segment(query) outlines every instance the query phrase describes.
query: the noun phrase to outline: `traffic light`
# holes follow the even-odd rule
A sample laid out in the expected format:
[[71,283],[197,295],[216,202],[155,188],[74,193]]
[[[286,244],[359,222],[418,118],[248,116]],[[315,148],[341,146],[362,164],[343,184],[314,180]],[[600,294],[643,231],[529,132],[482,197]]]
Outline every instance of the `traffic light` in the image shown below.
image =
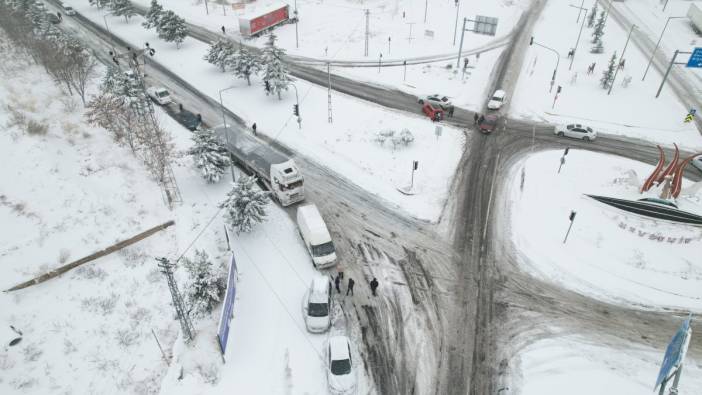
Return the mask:
[[532,37],[531,35],[530,44],[529,44],[530,46],[533,45],[534,39],[533,35]]
[[300,113],[299,115],[299,106],[298,104],[294,104],[293,107],[293,113],[294,115],[299,117]]

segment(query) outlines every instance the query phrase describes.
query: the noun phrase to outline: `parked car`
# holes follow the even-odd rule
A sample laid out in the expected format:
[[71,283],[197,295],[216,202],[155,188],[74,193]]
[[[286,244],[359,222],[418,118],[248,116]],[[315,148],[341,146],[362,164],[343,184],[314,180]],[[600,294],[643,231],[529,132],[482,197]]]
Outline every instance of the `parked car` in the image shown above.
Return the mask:
[[499,110],[503,105],[506,99],[506,92],[503,90],[497,90],[493,95],[489,101],[487,105],[487,108],[491,110]]
[[68,16],[73,16],[77,13],[76,12],[73,8],[73,7],[65,5],[62,5],[63,11],[64,9],[64,14]]
[[439,107],[445,111],[447,111],[453,106],[450,100],[445,96],[441,96],[437,94],[433,94],[435,95],[431,95],[418,99],[418,103],[422,105],[426,102],[430,103],[435,107]]
[[312,258],[315,267],[320,268],[325,268],[334,265],[336,260],[335,248],[326,225],[322,217],[317,208],[314,204],[311,204],[297,208],[297,218],[298,228],[304,243]]
[[691,164],[695,167],[701,172],[702,172],[702,156],[696,156],[691,162]]
[[429,118],[435,121],[439,121],[443,119],[444,117],[444,110],[437,106],[433,106],[431,103],[425,102],[423,105],[422,110]]
[[303,314],[308,331],[315,333],[320,333],[325,331],[331,326],[331,318],[330,318],[332,286],[330,281],[326,276],[320,275],[313,279],[303,299]]
[[169,92],[165,88],[159,87],[149,87],[146,91],[149,97],[160,105],[164,105],[168,104],[172,102]]
[[584,125],[578,124],[569,124],[567,125],[559,125],[554,128],[554,134],[563,137],[563,136],[572,138],[579,139],[586,141],[591,141],[596,139],[597,133],[591,128]]
[[356,379],[356,373],[353,364],[349,339],[345,336],[334,336],[329,338],[327,353],[327,360],[328,364],[327,375],[328,385],[330,393],[337,395],[341,395],[352,394],[356,389],[357,384]]
[[491,114],[487,114],[489,115],[484,116],[481,122],[480,122],[478,126],[480,131],[484,133],[488,134],[494,131],[497,125],[498,118],[497,115]]

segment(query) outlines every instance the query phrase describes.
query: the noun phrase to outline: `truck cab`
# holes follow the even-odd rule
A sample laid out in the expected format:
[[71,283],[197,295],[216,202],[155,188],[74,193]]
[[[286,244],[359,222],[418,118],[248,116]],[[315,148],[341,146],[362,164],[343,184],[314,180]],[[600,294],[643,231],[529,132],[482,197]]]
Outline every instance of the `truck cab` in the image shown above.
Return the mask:
[[282,163],[272,164],[270,169],[271,183],[271,189],[276,198],[282,206],[288,206],[304,199],[304,180],[298,168],[293,160],[289,160]]

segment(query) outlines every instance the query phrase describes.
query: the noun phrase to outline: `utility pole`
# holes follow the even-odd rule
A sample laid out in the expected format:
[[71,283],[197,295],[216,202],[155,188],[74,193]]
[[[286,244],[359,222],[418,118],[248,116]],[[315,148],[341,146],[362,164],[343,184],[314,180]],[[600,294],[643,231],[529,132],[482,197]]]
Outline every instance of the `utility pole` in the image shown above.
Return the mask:
[[294,6],[295,26],[296,48],[299,48],[298,23],[298,19],[297,0],[295,0]]
[[459,0],[457,0],[455,1],[456,9],[456,15],[455,24],[453,41],[453,45],[457,44],[456,43],[457,30],[459,15],[459,11],[460,5]]
[[408,41],[411,45],[412,35],[412,27],[415,22],[406,22],[406,24],[408,24],[410,29],[409,32]]
[[172,270],[175,265],[171,264],[167,258],[163,257],[155,259],[159,262],[158,267],[162,269],[161,271],[166,276],[173,303],[182,329],[185,342],[188,343],[194,339],[192,325],[190,321],[186,310],[185,309],[183,300],[178,289],[177,284],[174,279]]
[[631,27],[623,50],[620,56],[619,61],[615,70],[615,73],[613,77],[608,91],[608,95],[611,94],[618,72],[621,67],[620,66],[629,42],[629,41],[634,29],[634,28],[638,27],[634,24],[633,23]]
[[425,9],[424,18],[424,22],[426,25],[427,18],[428,2],[428,0],[425,0]]
[[331,85],[330,68],[330,64],[331,63],[327,62],[328,83],[328,123],[332,123],[332,109],[331,90]]
[[365,9],[366,24],[365,25],[365,45],[364,56],[368,56],[369,46],[369,9]]
[[382,57],[382,53],[380,53],[379,56],[378,73],[380,73],[381,69]]
[[405,59],[403,62],[404,69],[403,76],[403,81],[407,80],[406,79],[407,63],[407,62]]
[[677,50],[676,50],[664,75],[661,83],[655,97],[658,98],[667,79],[671,70],[673,65],[676,64],[682,65],[686,65],[688,63],[682,62],[676,63],[675,61],[677,56],[680,54],[692,54],[692,52],[688,52]]
[[[573,53],[569,67],[569,72],[572,68],[572,67],[575,55],[577,52],[577,50],[582,31],[585,21],[587,18],[587,14],[588,10],[582,7],[579,7],[579,15],[581,11],[585,11],[585,15],[583,18],[577,39],[575,45],[573,49]],[[570,5],[572,6],[570,7],[576,7],[574,6]]]
[[579,23],[580,19],[580,17],[581,13],[584,8],[583,9],[584,4],[584,0],[581,3],[581,4],[579,11],[578,16],[576,20],[576,24]]
[[461,67],[460,66],[460,61],[462,49],[463,41],[464,41],[465,27],[468,19],[464,18],[463,22],[461,39],[460,42],[457,60],[456,67],[457,68]]

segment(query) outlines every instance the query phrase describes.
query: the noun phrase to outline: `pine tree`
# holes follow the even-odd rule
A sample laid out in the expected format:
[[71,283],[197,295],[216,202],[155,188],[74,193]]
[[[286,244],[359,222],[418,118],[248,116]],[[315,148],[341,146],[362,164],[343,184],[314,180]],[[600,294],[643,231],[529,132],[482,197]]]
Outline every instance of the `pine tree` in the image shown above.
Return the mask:
[[188,33],[185,20],[177,15],[172,11],[168,10],[162,14],[157,27],[158,37],[168,42],[175,42],[177,47],[180,48],[180,45],[184,40]]
[[203,316],[212,311],[221,300],[226,290],[226,273],[221,265],[217,266],[212,263],[207,253],[203,250],[196,250],[195,255],[193,259],[183,258],[183,265],[188,273],[189,277],[189,282],[186,288],[186,297],[189,313],[195,316]]
[[157,28],[159,25],[161,17],[163,13],[163,7],[155,0],[151,0],[151,5],[149,9],[145,15],[145,20],[142,24],[146,29]]
[[600,84],[603,89],[607,89],[610,87],[615,70],[616,66],[616,59],[617,55],[615,50],[612,56],[609,63],[608,67],[604,71],[601,79]]
[[597,22],[594,26],[594,29],[592,34],[592,38],[591,42],[597,44],[598,42],[601,43],[601,39],[604,34],[605,20],[605,11],[602,11]]
[[240,177],[234,184],[225,201],[221,202],[219,206],[227,211],[227,219],[229,223],[238,233],[243,232],[247,233],[251,231],[255,225],[264,221],[266,216],[266,206],[269,202],[269,192],[261,191],[256,185],[256,176]]
[[598,9],[598,5],[597,1],[595,1],[589,15],[588,16],[587,24],[588,28],[592,28],[593,27],[595,22],[595,18],[597,14]]
[[90,5],[95,5],[99,8],[106,7],[104,6],[109,6],[112,0],[88,0]]
[[112,0],[109,6],[112,11],[113,15],[118,16],[124,16],[127,23],[132,16],[137,14],[129,0]]
[[188,154],[193,156],[196,165],[201,171],[202,176],[209,183],[215,183],[219,181],[230,163],[229,153],[226,148],[211,129],[198,129],[193,133],[192,138],[194,142],[194,146],[188,150]]
[[211,45],[207,54],[202,58],[211,64],[212,64],[221,68],[222,72],[224,72],[227,66],[234,63],[233,59],[235,52],[233,44],[229,40],[221,39]]
[[251,85],[250,79],[251,75],[257,74],[262,69],[259,58],[248,51],[245,47],[241,46],[232,59],[232,66],[235,76],[239,78],[246,79],[249,86]]
[[271,33],[263,51],[262,62],[264,66],[264,74],[263,78],[264,84],[267,83],[270,90],[266,93],[276,93],[279,99],[282,99],[281,94],[282,91],[287,91],[290,84],[293,80],[288,74],[287,68],[282,60],[285,54],[284,50],[275,46],[275,42],[277,38],[273,33]]

